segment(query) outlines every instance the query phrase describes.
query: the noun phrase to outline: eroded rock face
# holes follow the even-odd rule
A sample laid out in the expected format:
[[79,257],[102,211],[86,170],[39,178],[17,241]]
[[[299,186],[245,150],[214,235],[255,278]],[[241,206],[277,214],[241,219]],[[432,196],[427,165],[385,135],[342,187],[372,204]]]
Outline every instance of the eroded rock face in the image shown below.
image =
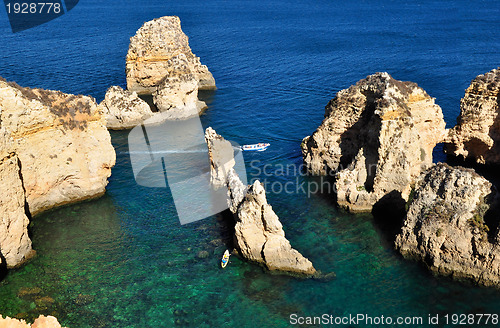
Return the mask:
[[57,328],[61,328],[61,326],[56,318],[52,316],[48,316],[40,315],[31,325],[27,323],[23,320],[20,320],[8,317],[4,318],[0,314],[0,328]]
[[153,94],[164,79],[169,74],[169,70],[176,69],[175,62],[171,60],[182,53],[185,57],[189,67],[195,77],[198,89],[215,89],[215,81],[212,75],[206,66],[201,64],[200,59],[193,54],[189,46],[188,38],[182,30],[179,17],[173,16],[165,16],[145,23],[130,40],[130,44],[126,60],[127,89],[131,91],[135,91],[140,94],[143,93]]
[[173,57],[166,62],[171,63],[167,68],[167,74],[157,87],[153,95],[154,102],[159,111],[165,113],[175,119],[182,119],[197,116],[207,105],[203,102],[198,100],[198,82],[194,73],[193,69],[183,53]]
[[461,101],[461,111],[457,120],[457,124],[454,128],[450,130],[445,142],[445,152],[452,155],[472,159],[481,164],[500,164],[500,119],[499,115],[500,103],[500,68],[478,76],[473,80],[471,84],[467,89],[464,97]]
[[495,219],[496,214],[491,215],[487,212],[492,203],[496,205],[496,193],[492,188],[492,184],[472,170],[461,167],[452,167],[441,163],[432,167],[419,178],[401,233],[396,237],[396,247],[405,257],[418,259],[425,262],[431,270],[438,274],[452,276],[457,279],[463,279],[470,280],[483,285],[500,285],[500,238],[498,229],[490,222],[491,228],[496,230],[488,232],[489,228],[485,221],[491,218]]
[[111,174],[111,168],[115,162],[115,154],[103,117],[98,110],[94,99],[90,97],[65,94],[61,92],[38,89],[23,88],[14,83],[9,83],[0,80],[0,159],[1,191],[0,211],[4,217],[0,224],[0,251],[6,259],[8,267],[13,267],[21,263],[31,253],[31,242],[27,235],[28,215],[34,215],[44,210],[61,205],[99,196],[104,193],[108,178]]
[[213,129],[209,126],[205,132],[205,140],[207,144],[211,168],[210,183],[215,190],[222,188],[227,188],[227,204],[232,213],[236,213],[238,208],[244,197],[247,191],[247,186],[242,182],[234,168],[235,164],[234,155],[234,150],[230,142],[226,140]]
[[138,97],[137,93],[124,90],[118,86],[112,86],[107,91],[104,99],[99,106],[105,116],[107,128],[116,130],[123,129],[130,129],[142,123],[153,116],[151,109],[147,102]]
[[215,188],[228,187],[228,206],[236,219],[234,240],[236,247],[241,255],[247,259],[264,265],[270,270],[295,273],[306,275],[314,275],[316,271],[311,262],[292,247],[286,237],[278,217],[267,202],[264,188],[258,180],[252,186],[245,186],[240,179],[234,169],[234,152],[231,144],[209,127],[204,134],[208,146],[211,165],[211,182]]
[[15,153],[20,160],[21,174],[28,204],[32,215],[53,207],[98,196],[104,193],[112,167],[115,163],[115,153],[109,133],[106,128],[104,117],[99,111],[94,99],[87,96],[66,94],[59,91],[23,88],[14,83],[0,82],[1,133],[4,137],[3,150]]
[[335,174],[338,203],[354,212],[371,211],[373,206],[384,197],[394,197],[406,200],[410,192],[412,183],[420,173],[432,164],[432,150],[444,138],[445,126],[441,109],[425,91],[414,83],[394,80],[388,73],[377,73],[371,75],[345,90],[341,90],[325,109],[325,120],[311,136],[304,138],[301,147],[305,165],[312,174]]
[[32,252],[32,246],[27,229],[29,222],[26,211],[26,199],[21,177],[18,157],[13,153],[4,153],[0,158],[0,213],[2,213],[2,218],[0,221],[0,253],[5,259],[7,267],[14,267],[18,265],[28,258]]

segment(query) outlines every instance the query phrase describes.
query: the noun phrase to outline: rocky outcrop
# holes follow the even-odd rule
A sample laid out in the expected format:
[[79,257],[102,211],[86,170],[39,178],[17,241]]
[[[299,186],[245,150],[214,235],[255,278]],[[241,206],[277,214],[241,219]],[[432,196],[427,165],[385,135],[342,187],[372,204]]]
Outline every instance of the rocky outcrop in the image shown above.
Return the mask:
[[253,185],[245,186],[239,178],[234,169],[234,152],[231,144],[209,127],[206,131],[205,136],[208,145],[211,168],[211,181],[214,188],[228,188],[228,206],[235,217],[235,228],[234,241],[239,254],[248,260],[259,263],[271,270],[294,273],[310,276],[316,273],[312,263],[293,248],[285,237],[285,233],[277,215],[273,211],[272,206],[268,204],[263,186],[257,180]]
[[137,93],[124,90],[118,86],[112,86],[107,91],[104,99],[99,106],[105,117],[106,121],[106,125],[108,129],[118,130],[123,129],[130,129],[142,123],[153,116],[151,109],[147,102],[138,97]]
[[179,17],[173,16],[165,16],[145,23],[130,40],[130,44],[126,60],[127,89],[131,91],[135,91],[140,94],[144,93],[153,94],[164,79],[173,70],[177,69],[184,70],[184,66],[177,66],[177,61],[172,59],[182,54],[184,55],[191,72],[194,76],[197,84],[197,89],[215,89],[215,81],[212,75],[206,66],[200,63],[200,59],[193,54],[188,42],[188,38],[182,30]]
[[8,230],[7,240],[17,240],[16,244],[1,244],[0,252],[6,257],[6,253],[12,254],[11,261],[7,261],[7,266],[16,266],[30,248],[25,229],[26,225],[26,213],[34,215],[48,209],[65,204],[95,197],[103,194],[115,160],[115,154],[109,133],[106,128],[104,118],[98,109],[94,99],[86,96],[65,94],[59,91],[24,88],[12,83],[0,81],[0,159],[2,163],[2,188],[6,189],[2,196],[2,207],[8,212],[4,223]]
[[22,320],[7,317],[3,318],[0,314],[0,328],[57,328],[61,328],[60,324],[56,318],[52,316],[48,316],[40,315],[31,325]]
[[354,212],[371,211],[373,206],[380,200],[407,199],[414,181],[420,173],[432,164],[432,150],[444,138],[445,126],[441,109],[425,91],[414,83],[394,80],[388,73],[377,73],[367,77],[349,88],[341,91],[328,104],[325,109],[325,120],[311,136],[304,138],[301,147],[305,165],[311,174],[335,174],[336,180],[337,201],[340,205]]
[[460,114],[457,120],[457,124],[454,128],[450,130],[445,142],[445,153],[464,158],[472,159],[478,163],[500,165],[500,67],[482,75],[477,76],[472,82],[465,92],[465,96],[461,99]]
[[438,274],[452,276],[457,279],[463,279],[470,280],[483,285],[500,285],[500,233],[497,227],[499,214],[492,212],[496,204],[496,193],[492,188],[492,184],[472,170],[461,167],[451,167],[446,164],[437,164],[422,175],[417,182],[415,191],[408,210],[401,233],[396,237],[396,247],[405,257],[418,259],[426,263],[432,271]]

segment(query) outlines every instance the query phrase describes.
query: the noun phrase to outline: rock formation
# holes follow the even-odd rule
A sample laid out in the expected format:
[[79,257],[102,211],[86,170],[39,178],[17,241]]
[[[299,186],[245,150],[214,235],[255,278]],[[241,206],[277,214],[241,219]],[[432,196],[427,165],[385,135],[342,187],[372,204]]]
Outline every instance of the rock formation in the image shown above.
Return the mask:
[[498,223],[498,213],[491,212],[496,202],[496,193],[492,188],[492,184],[471,169],[460,167],[451,167],[446,164],[437,164],[421,175],[417,182],[415,191],[408,210],[401,233],[396,237],[396,247],[405,257],[414,258],[425,262],[428,267],[437,274],[450,275],[455,278],[469,280],[485,285],[500,285],[500,232],[497,227]]
[[454,128],[450,130],[445,142],[445,152],[452,155],[464,158],[470,158],[481,164],[500,164],[500,67],[482,75],[477,76],[466,90],[465,95],[461,102],[460,114],[457,120],[457,124]]
[[[130,40],[130,45],[126,60],[127,89],[142,94],[152,94],[155,104],[161,112],[173,111],[177,114],[169,113],[175,118],[181,118],[197,115],[199,111],[205,107],[204,103],[198,100],[198,89],[215,89],[215,80],[205,65],[201,65],[199,58],[194,55],[189,47],[188,38],[182,31],[179,18],[175,16],[166,16],[145,23]],[[185,112],[181,117],[178,115]]]
[[216,89],[214,78],[206,66],[201,64],[200,59],[193,54],[189,45],[188,38],[181,28],[180,18],[176,16],[166,16],[146,22],[137,32],[135,36],[130,39],[130,43],[126,61],[127,85],[127,89],[131,91],[135,91],[139,93],[148,93],[152,94],[171,68],[171,59],[180,54],[184,54],[198,81],[198,89],[203,90]]
[[123,129],[130,129],[142,123],[147,119],[151,118],[154,114],[147,102],[138,97],[137,93],[124,90],[118,86],[112,86],[107,91],[104,99],[99,106],[105,116],[107,128],[116,130]]
[[40,315],[31,325],[27,323],[23,320],[20,320],[8,317],[4,318],[0,314],[0,328],[57,328],[61,328],[61,326],[56,318],[52,316],[47,316]]
[[270,270],[295,273],[309,276],[317,273],[311,262],[292,247],[286,238],[281,224],[278,217],[267,202],[264,188],[259,181],[249,186],[244,185],[233,168],[234,164],[233,151],[231,144],[209,127],[206,131],[205,136],[208,146],[211,165],[211,180],[214,188],[228,187],[228,206],[235,217],[236,222],[234,239],[236,248],[241,255],[248,260],[262,264]]
[[441,109],[425,91],[414,83],[394,80],[388,73],[376,73],[339,92],[334,99],[329,102],[325,109],[325,120],[311,136],[304,138],[301,147],[305,165],[312,174],[335,174],[336,178],[337,202],[342,206],[354,212],[371,211],[374,204],[382,200],[390,201],[394,198],[407,199],[411,189],[411,185],[421,172],[432,164],[432,151],[436,144],[442,141],[446,129]]
[[[59,91],[24,88],[12,83],[0,81],[0,154],[2,181],[2,186],[6,191],[2,193],[2,209],[9,211],[2,224],[8,228],[6,243],[0,244],[0,251],[7,260],[7,265],[11,267],[19,264],[19,260],[28,255],[31,247],[26,236],[26,214],[34,215],[48,209],[65,204],[99,196],[103,194],[115,160],[115,154],[109,133],[106,128],[104,118],[99,111],[94,99],[86,96],[65,94]],[[6,255],[7,251],[9,255],[10,261]],[[9,240],[16,244],[9,244]]]

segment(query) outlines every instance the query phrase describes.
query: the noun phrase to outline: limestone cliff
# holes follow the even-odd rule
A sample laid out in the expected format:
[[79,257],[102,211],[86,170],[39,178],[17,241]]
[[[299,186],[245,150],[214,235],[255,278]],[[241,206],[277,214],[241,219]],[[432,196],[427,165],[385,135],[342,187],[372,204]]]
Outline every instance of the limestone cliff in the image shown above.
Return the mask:
[[0,246],[0,252],[7,258],[6,254],[10,254],[6,265],[15,267],[31,248],[26,231],[26,214],[34,215],[44,210],[57,206],[98,196],[104,193],[108,178],[111,174],[111,168],[115,162],[115,154],[109,133],[106,128],[104,118],[98,109],[94,99],[86,96],[65,94],[59,91],[26,88],[0,80],[0,155],[3,193],[1,209],[8,211],[3,223],[7,228],[7,235],[2,234],[3,242]]
[[407,200],[412,184],[421,171],[432,164],[432,151],[436,144],[442,141],[446,129],[441,109],[425,91],[414,83],[394,80],[388,73],[376,73],[358,82],[349,88],[341,91],[328,104],[325,109],[325,120],[311,136],[304,138],[301,147],[305,165],[311,174],[333,174],[336,178],[337,202],[343,207],[355,212],[370,211],[374,204],[383,199],[388,201],[392,197]]
[[93,197],[104,193],[108,178],[111,174],[111,169],[115,162],[115,154],[109,133],[106,128],[104,118],[98,109],[94,99],[87,96],[65,94],[59,91],[23,88],[15,84],[0,81],[1,132],[7,140],[5,147],[19,156],[22,177],[30,212],[34,215],[46,209],[75,201]]
[[475,78],[465,92],[465,96],[461,99],[460,112],[456,126],[450,130],[445,142],[445,152],[452,155],[475,160],[477,163],[488,164],[500,164],[500,68],[478,76]]
[[108,129],[118,130],[121,129],[130,129],[142,123],[147,119],[151,118],[154,114],[147,102],[138,97],[137,93],[124,90],[118,86],[112,86],[107,91],[104,99],[99,106],[105,117]]
[[292,247],[286,237],[278,217],[267,202],[264,188],[258,180],[251,186],[245,186],[239,178],[233,167],[234,166],[233,149],[231,144],[209,127],[206,131],[205,136],[208,146],[211,165],[211,180],[214,188],[228,188],[228,206],[235,217],[235,232],[234,237],[235,245],[239,253],[248,260],[262,264],[270,270],[295,273],[309,276],[317,273],[311,262]]
[[145,23],[130,40],[130,44],[126,60],[127,89],[135,92],[153,94],[172,68],[173,58],[182,54],[184,55],[197,83],[197,89],[215,89],[215,81],[212,75],[206,66],[201,64],[200,59],[193,54],[188,42],[188,38],[182,30],[179,17],[175,16],[165,16]]
[[457,279],[464,279],[485,285],[500,285],[500,233],[497,227],[499,214],[492,212],[491,204],[496,204],[496,194],[490,182],[477,174],[473,170],[460,167],[451,167],[446,164],[437,164],[421,175],[417,182],[415,191],[408,210],[401,233],[396,237],[396,248],[406,257],[413,258],[423,261],[433,271],[438,274],[451,276]]
[[57,328],[61,328],[61,326],[56,318],[52,316],[45,316],[41,315],[31,324],[26,323],[25,321],[7,317],[3,318],[0,314],[0,328]]

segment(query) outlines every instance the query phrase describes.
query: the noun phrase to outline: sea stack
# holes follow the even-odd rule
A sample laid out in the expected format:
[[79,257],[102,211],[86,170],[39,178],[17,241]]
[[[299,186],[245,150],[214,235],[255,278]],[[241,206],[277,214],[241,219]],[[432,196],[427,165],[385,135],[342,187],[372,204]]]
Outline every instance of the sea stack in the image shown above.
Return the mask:
[[164,112],[170,112],[170,119],[183,118],[196,115],[207,106],[198,99],[198,90],[211,90],[216,89],[214,78],[206,66],[201,64],[200,59],[192,53],[186,34],[182,31],[179,16],[165,16],[145,23],[130,40],[130,44],[126,60],[127,89],[138,94],[149,94],[153,96],[153,100],[159,111]]
[[271,271],[285,272],[307,276],[315,275],[316,271],[311,262],[290,246],[290,242],[286,239],[281,222],[273,210],[271,205],[267,203],[265,191],[261,183],[257,180],[252,185],[246,186],[239,178],[233,167],[234,166],[233,149],[231,144],[209,127],[204,135],[208,146],[211,166],[211,179],[213,187],[217,189],[222,188],[228,188],[228,206],[235,218],[234,244],[240,255],[249,260],[263,265]]
[[303,140],[301,147],[305,165],[310,173],[318,175],[330,174],[335,176],[338,205],[354,212],[370,212],[375,204],[382,202],[403,204],[407,200],[411,190],[411,185],[421,172],[432,165],[432,151],[436,144],[443,140],[445,133],[445,124],[441,109],[427,93],[415,83],[395,80],[387,73],[376,73],[339,92],[328,104],[325,109],[325,119],[315,132]]
[[465,92],[465,96],[461,99],[460,112],[456,126],[450,130],[445,142],[445,153],[460,157],[464,159],[471,159],[477,163],[498,165],[500,162],[500,119],[499,115],[500,105],[500,67],[484,74],[477,76],[472,82]]
[[103,116],[98,109],[94,98],[86,96],[66,94],[58,91],[24,88],[16,84],[1,80],[0,85],[0,174],[2,178],[2,198],[0,206],[4,219],[0,226],[0,251],[7,260],[7,267],[17,266],[31,253],[31,246],[26,229],[28,218],[50,208],[99,196],[104,194],[112,168],[115,163],[115,153]]
[[456,279],[469,281],[488,286],[500,286],[500,232],[498,228],[498,213],[494,213],[498,204],[497,194],[491,183],[470,169],[455,167],[440,163],[423,173],[417,182],[401,232],[396,239],[396,248],[406,257],[423,261],[435,274],[450,276]]

